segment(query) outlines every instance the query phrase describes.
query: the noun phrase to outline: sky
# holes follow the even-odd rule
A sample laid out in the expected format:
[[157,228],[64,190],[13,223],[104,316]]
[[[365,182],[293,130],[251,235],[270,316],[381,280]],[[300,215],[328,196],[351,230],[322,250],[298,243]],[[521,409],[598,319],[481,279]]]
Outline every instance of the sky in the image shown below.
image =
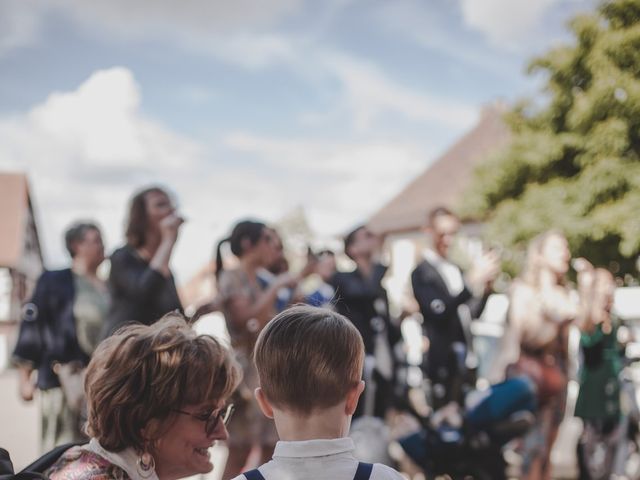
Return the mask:
[[312,229],[323,236],[339,234],[368,219],[472,126],[485,105],[538,96],[544,79],[525,74],[529,59],[571,39],[565,24],[573,15],[593,9],[596,0],[136,0],[0,0],[0,171],[24,171],[28,176],[47,267],[56,268],[69,263],[62,242],[63,231],[73,220],[90,219],[101,224],[108,252],[122,244],[127,205],[134,190],[156,183],[170,188],[186,221],[175,249],[172,265],[181,284],[211,259],[215,243],[239,220],[249,217],[273,222],[302,206]]

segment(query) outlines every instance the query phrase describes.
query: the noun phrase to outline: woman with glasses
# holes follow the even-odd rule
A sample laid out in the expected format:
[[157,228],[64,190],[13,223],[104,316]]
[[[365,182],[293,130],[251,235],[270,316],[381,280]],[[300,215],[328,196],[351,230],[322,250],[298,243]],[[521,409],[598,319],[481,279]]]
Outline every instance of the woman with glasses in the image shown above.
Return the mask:
[[169,480],[210,472],[214,467],[211,462],[209,450],[217,440],[226,440],[228,436],[226,425],[234,408],[226,402],[239,383],[242,373],[229,350],[211,336],[198,336],[179,314],[171,313],[149,326],[136,324],[125,326],[99,345],[88,367],[85,387],[88,405],[88,420],[86,429],[91,438],[88,444],[71,448],[46,472],[51,480]]

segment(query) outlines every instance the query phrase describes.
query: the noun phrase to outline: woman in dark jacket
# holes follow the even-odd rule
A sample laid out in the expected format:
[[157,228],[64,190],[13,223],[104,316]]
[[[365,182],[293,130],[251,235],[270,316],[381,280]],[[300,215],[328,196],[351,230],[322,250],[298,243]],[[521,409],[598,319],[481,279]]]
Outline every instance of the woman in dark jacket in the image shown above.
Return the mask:
[[126,232],[127,244],[111,254],[111,269],[108,283],[112,298],[112,304],[103,333],[103,337],[109,336],[119,327],[126,323],[137,322],[148,325],[170,311],[182,309],[169,263],[178,235],[180,227],[184,221],[176,212],[172,199],[162,188],[152,187],[138,192],[131,201],[128,224]]

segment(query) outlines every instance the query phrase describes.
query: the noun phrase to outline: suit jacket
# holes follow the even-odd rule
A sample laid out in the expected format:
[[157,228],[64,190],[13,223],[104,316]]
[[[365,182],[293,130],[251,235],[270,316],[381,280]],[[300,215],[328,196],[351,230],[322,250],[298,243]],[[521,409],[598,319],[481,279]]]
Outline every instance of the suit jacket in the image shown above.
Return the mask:
[[[366,354],[374,354],[375,336],[378,331],[385,331],[391,347],[401,339],[401,334],[398,327],[391,323],[388,311],[388,300],[386,291],[381,282],[388,268],[380,264],[375,264],[370,278],[364,278],[358,269],[351,272],[337,272],[330,281],[331,285],[335,290],[335,307],[337,312],[345,316],[356,326],[363,338]],[[371,320],[379,318],[384,322],[381,326]],[[376,303],[380,308],[381,312],[376,307]]]
[[57,376],[52,370],[53,362],[67,363],[73,361],[81,361],[84,365],[88,364],[89,358],[80,346],[77,339],[75,319],[73,312],[75,293],[73,274],[70,268],[56,271],[45,271],[38,280],[31,302],[25,305],[19,333],[13,356],[17,362],[30,362],[38,371],[37,387],[41,389],[48,389],[60,386]]
[[[452,353],[452,346],[455,341],[467,345],[467,339],[458,312],[458,307],[464,303],[468,306],[473,319],[477,318],[484,308],[487,299],[486,295],[481,298],[474,298],[466,284],[458,295],[451,295],[444,280],[436,268],[425,259],[412,272],[411,278],[414,295],[419,305],[424,321],[423,329],[430,342],[427,358],[428,362],[427,375],[432,379],[446,377],[451,369]],[[447,369],[445,373],[441,368]]]

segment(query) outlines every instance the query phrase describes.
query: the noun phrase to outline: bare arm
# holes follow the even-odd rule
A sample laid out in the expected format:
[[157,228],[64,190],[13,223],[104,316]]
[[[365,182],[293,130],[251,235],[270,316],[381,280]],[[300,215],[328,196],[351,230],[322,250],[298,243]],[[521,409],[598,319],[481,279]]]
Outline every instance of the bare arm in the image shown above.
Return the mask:
[[161,242],[158,248],[149,263],[151,268],[159,272],[165,277],[169,277],[170,273],[169,267],[169,263],[173,248],[176,242],[180,226],[185,222],[182,218],[174,214],[164,217],[160,224],[161,232]]
[[244,328],[247,322],[252,319],[256,319],[262,328],[271,319],[278,292],[281,288],[293,284],[297,281],[297,277],[289,274],[283,274],[276,277],[270,285],[263,291],[259,295],[253,303],[247,295],[239,294],[231,295],[226,302],[227,308],[231,318],[229,319],[236,328]]
[[31,401],[33,400],[36,387],[34,380],[32,378],[33,368],[28,365],[20,365],[17,369],[19,377],[19,390],[21,398],[25,401]]

